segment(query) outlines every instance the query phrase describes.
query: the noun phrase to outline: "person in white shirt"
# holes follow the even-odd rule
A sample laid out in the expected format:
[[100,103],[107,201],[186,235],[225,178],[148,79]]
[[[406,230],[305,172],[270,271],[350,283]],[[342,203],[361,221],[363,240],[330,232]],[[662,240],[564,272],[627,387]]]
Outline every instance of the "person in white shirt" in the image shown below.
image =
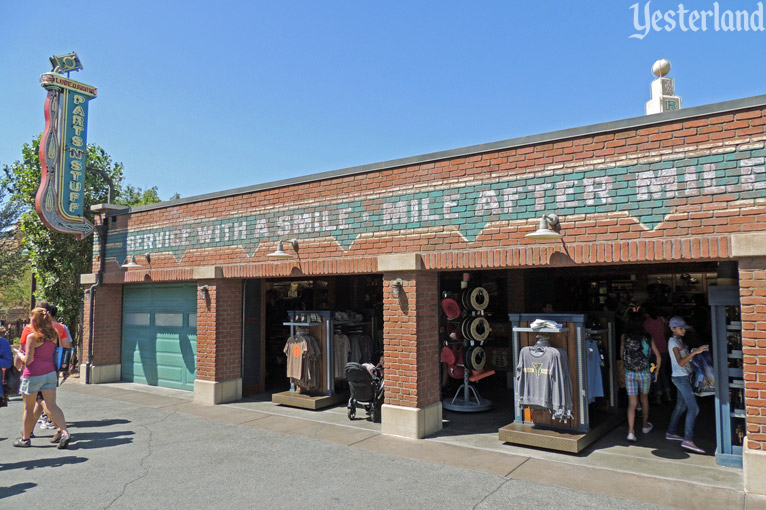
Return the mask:
[[[693,442],[694,428],[699,409],[689,378],[692,371],[691,360],[698,354],[707,351],[709,346],[705,345],[689,351],[683,339],[689,326],[683,318],[677,316],[670,318],[669,325],[673,335],[667,343],[672,366],[672,381],[678,390],[677,403],[671,416],[669,425],[665,436],[667,440],[680,441],[683,449],[704,455],[705,451]],[[677,434],[677,429],[681,416],[686,411],[685,425],[683,437]]]

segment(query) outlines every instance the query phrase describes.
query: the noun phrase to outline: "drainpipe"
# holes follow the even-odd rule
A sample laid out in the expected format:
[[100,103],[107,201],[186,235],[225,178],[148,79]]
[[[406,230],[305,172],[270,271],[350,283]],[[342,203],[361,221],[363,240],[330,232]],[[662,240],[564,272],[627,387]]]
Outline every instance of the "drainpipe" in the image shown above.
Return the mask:
[[103,276],[105,268],[106,250],[106,244],[109,218],[108,214],[110,210],[126,208],[121,206],[114,206],[111,202],[114,187],[113,182],[109,175],[104,170],[94,167],[86,167],[86,170],[101,175],[107,183],[108,189],[107,204],[100,204],[100,206],[93,206],[90,210],[99,209],[104,210],[103,221],[97,228],[100,243],[99,250],[100,260],[99,269],[96,275],[96,283],[86,291],[89,294],[90,300],[89,334],[88,343],[88,359],[86,363],[86,369],[85,380],[86,384],[91,384],[91,369],[93,358],[93,332],[95,321],[95,313],[94,313],[96,289],[103,284]]
[[99,254],[100,256],[99,269],[96,275],[96,283],[89,287],[87,291],[89,293],[90,303],[89,331],[88,340],[88,359],[86,363],[86,369],[85,380],[86,384],[91,384],[91,369],[93,358],[93,333],[95,321],[95,315],[94,311],[96,290],[103,282],[103,275],[105,267],[106,243],[108,228],[108,217],[105,213],[102,224],[98,227],[99,241]]

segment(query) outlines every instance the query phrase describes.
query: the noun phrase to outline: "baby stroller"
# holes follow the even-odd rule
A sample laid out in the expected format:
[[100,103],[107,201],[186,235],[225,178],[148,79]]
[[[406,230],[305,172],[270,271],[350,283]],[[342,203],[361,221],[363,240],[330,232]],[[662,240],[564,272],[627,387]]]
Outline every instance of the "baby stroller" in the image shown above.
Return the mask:
[[379,422],[381,409],[384,399],[384,385],[382,368],[376,367],[372,369],[372,373],[360,363],[350,362],[345,365],[345,375],[350,387],[350,398],[347,405],[349,419],[353,420],[356,415],[356,409],[358,405],[362,405],[368,414],[368,419],[374,422]]

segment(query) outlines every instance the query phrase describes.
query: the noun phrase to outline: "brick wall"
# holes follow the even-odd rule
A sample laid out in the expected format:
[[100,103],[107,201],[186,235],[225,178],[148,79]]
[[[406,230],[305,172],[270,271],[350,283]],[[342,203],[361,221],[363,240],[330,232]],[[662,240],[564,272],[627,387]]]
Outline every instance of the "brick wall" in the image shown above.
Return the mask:
[[[429,269],[470,268],[467,256],[470,252],[516,249],[520,255],[509,254],[511,262],[523,266],[575,263],[595,264],[643,259],[660,261],[709,260],[727,256],[728,234],[764,230],[766,207],[763,202],[766,125],[762,107],[742,111],[512,148],[341,177],[123,215],[111,226],[108,268],[113,272],[126,255],[152,253],[151,270],[214,264],[224,265],[228,277],[255,277],[279,266],[265,256],[275,249],[277,240],[293,237],[300,239],[301,274],[332,274],[331,262],[342,260],[359,261],[349,271],[370,272],[370,257],[383,253],[414,251],[431,254]],[[524,235],[534,230],[543,212],[558,212],[572,259],[526,254],[538,249]],[[456,264],[453,257],[466,254],[466,264]]]
[[739,266],[741,314],[743,332],[743,344],[747,435],[749,448],[756,450],[766,450],[766,260],[761,259],[740,261]]
[[202,380],[223,381],[241,377],[242,323],[242,280],[200,280],[199,286],[207,285],[208,293],[198,292],[197,312],[197,378]]
[[[427,271],[491,268],[615,264],[619,263],[713,261],[730,259],[732,233],[766,232],[766,108],[759,106],[636,127],[581,135],[410,164],[244,193],[120,215],[110,226],[106,281],[112,283],[174,280],[195,266],[220,265],[226,279],[377,272],[377,254],[420,252]],[[436,297],[428,304],[432,311],[399,310],[386,285],[385,336],[391,381],[387,402],[399,405],[421,405],[434,400],[437,377],[427,377],[432,369],[423,345],[435,346]],[[239,319],[221,319],[232,310],[241,308],[239,283],[214,282],[211,304],[200,303],[199,378],[213,380],[239,376]],[[748,427],[750,447],[762,449],[766,444],[762,421],[765,410],[760,370],[766,363],[760,336],[765,319],[762,290],[764,271],[755,263],[743,263],[743,325],[745,329]],[[537,244],[523,236],[536,229],[539,217],[548,211],[560,214],[565,243]],[[300,260],[278,263],[266,257],[280,240],[294,237],[300,240]],[[413,274],[404,280],[411,308],[428,298],[419,292],[429,286],[427,275]],[[127,255],[136,254],[140,264],[145,253],[151,253],[151,267],[124,272],[117,268]],[[105,341],[104,356],[119,361],[119,349],[110,331],[97,335],[98,347]],[[232,303],[217,302],[232,294]],[[117,319],[108,322],[119,329]]]
[[[104,285],[95,289],[95,309],[96,319],[93,332],[93,340],[94,346],[92,363],[99,366],[121,363],[122,291],[122,285]],[[83,362],[87,362],[89,354],[89,337],[91,322],[90,297],[86,294],[83,322]]]
[[[421,407],[440,400],[438,343],[438,309],[435,305],[438,301],[438,273],[411,273],[392,274],[384,276],[384,339],[386,394],[385,399],[387,404],[409,407]],[[401,278],[403,282],[399,297],[394,297],[391,282],[397,278]]]

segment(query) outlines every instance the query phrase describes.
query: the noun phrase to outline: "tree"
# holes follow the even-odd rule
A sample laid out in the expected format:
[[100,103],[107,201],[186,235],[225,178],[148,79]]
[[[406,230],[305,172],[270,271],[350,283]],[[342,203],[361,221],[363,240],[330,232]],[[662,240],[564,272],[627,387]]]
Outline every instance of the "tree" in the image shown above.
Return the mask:
[[6,198],[6,191],[0,188],[0,281],[6,282],[16,277],[24,268],[27,264],[26,258],[22,253],[22,249],[18,234],[16,227],[21,214],[21,207],[13,201]]
[[122,205],[128,205],[137,206],[150,204],[159,202],[161,201],[158,195],[158,187],[156,186],[142,191],[141,189],[127,184],[123,189],[120,197],[117,198],[115,202]]
[[[29,261],[36,276],[37,289],[34,296],[57,305],[59,311],[57,319],[69,326],[72,332],[78,331],[80,310],[84,292],[79,282],[80,274],[92,272],[93,236],[78,242],[73,235],[51,232],[40,220],[35,209],[35,197],[41,178],[38,137],[22,147],[22,159],[4,167],[3,192],[9,194],[9,206],[16,207],[20,215],[19,230],[23,247],[29,251]],[[88,144],[87,167],[100,169],[107,174],[114,184],[112,202],[124,205],[141,205],[160,201],[155,187],[145,191],[123,183],[123,163],[114,163],[109,155],[100,146]],[[108,186],[103,177],[96,172],[85,172],[84,209],[86,218],[92,222],[93,218],[90,209],[91,205],[108,202]]]

